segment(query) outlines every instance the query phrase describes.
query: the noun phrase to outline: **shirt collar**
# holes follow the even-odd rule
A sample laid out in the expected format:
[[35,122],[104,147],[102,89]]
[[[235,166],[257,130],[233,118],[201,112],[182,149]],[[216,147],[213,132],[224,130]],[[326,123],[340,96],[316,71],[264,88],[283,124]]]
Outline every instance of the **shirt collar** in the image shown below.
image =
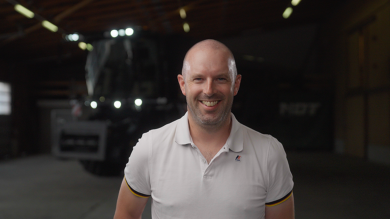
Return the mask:
[[[232,122],[232,126],[230,134],[227,140],[226,145],[231,151],[235,152],[239,152],[243,150],[243,131],[241,127],[240,128],[241,124],[236,120],[235,116],[231,113]],[[190,135],[189,129],[188,118],[188,112],[181,118],[180,118],[176,127],[175,139],[176,143],[180,144],[181,145],[187,145],[192,143],[192,139]]]
[[229,149],[235,152],[239,152],[243,150],[243,130],[240,123],[236,120],[236,119],[232,112],[231,114],[232,122],[232,126],[230,134],[228,139],[227,140],[226,144]]
[[175,140],[177,144],[184,145],[191,144],[192,142],[192,141],[189,130],[188,117],[188,112],[186,112],[184,116],[180,118],[176,127]]

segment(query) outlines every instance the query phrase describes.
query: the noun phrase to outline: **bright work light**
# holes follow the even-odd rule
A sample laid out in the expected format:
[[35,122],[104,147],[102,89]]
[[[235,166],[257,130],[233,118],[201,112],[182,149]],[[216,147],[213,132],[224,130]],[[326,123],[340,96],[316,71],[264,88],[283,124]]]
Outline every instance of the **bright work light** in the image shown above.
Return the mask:
[[114,103],[114,107],[118,109],[121,107],[121,102],[119,101],[115,101]]
[[96,101],[92,101],[90,104],[90,106],[94,109],[98,108],[97,107],[97,102]]
[[124,29],[120,29],[118,32],[119,36],[125,36],[125,30]]
[[118,35],[118,31],[116,30],[111,30],[110,35],[114,38],[116,38]]
[[128,28],[125,30],[125,34],[128,36],[129,36],[133,35],[134,31],[132,28]]
[[142,100],[140,99],[136,99],[134,102],[136,106],[141,106],[142,104]]
[[79,35],[76,33],[75,33],[71,35],[71,39],[74,41],[78,41],[79,39]]

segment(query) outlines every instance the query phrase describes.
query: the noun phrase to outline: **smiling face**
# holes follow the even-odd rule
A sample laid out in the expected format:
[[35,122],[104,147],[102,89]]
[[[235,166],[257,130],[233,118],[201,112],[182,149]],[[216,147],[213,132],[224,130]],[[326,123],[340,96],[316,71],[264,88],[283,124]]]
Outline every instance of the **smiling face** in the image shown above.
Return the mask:
[[237,94],[241,79],[240,75],[236,76],[231,72],[232,67],[231,64],[234,60],[230,52],[226,47],[218,48],[202,45],[199,46],[195,45],[188,53],[185,62],[186,68],[185,77],[179,74],[178,78],[181,90],[186,97],[189,114],[189,119],[195,122],[202,127],[219,127],[229,122],[231,109],[233,101],[233,97]]

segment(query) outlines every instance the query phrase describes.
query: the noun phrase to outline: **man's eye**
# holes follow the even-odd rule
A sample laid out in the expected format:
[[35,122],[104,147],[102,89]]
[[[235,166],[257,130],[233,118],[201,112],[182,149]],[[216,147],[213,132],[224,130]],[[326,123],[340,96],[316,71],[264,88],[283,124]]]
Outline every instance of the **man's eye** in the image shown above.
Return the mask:
[[195,78],[192,80],[197,81],[201,81],[203,79],[201,78]]
[[225,78],[218,78],[218,81],[227,81],[227,79]]

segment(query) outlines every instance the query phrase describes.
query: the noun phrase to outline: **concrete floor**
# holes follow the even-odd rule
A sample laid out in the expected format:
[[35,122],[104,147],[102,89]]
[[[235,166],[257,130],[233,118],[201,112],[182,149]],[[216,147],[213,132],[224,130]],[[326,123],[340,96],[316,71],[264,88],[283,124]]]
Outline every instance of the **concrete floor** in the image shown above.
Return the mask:
[[[94,176],[84,171],[81,165],[76,161],[71,160],[65,161],[56,159],[48,155],[43,155],[0,162],[0,219],[62,219],[89,219],[112,218],[115,210],[117,195],[122,178],[118,177],[107,178]],[[327,153],[293,153],[287,153],[295,183],[294,191],[296,210],[296,219],[313,219],[378,218],[382,219],[390,218],[390,173],[390,167],[366,162],[356,158],[345,157]],[[150,219],[150,203],[144,213],[143,219]]]

